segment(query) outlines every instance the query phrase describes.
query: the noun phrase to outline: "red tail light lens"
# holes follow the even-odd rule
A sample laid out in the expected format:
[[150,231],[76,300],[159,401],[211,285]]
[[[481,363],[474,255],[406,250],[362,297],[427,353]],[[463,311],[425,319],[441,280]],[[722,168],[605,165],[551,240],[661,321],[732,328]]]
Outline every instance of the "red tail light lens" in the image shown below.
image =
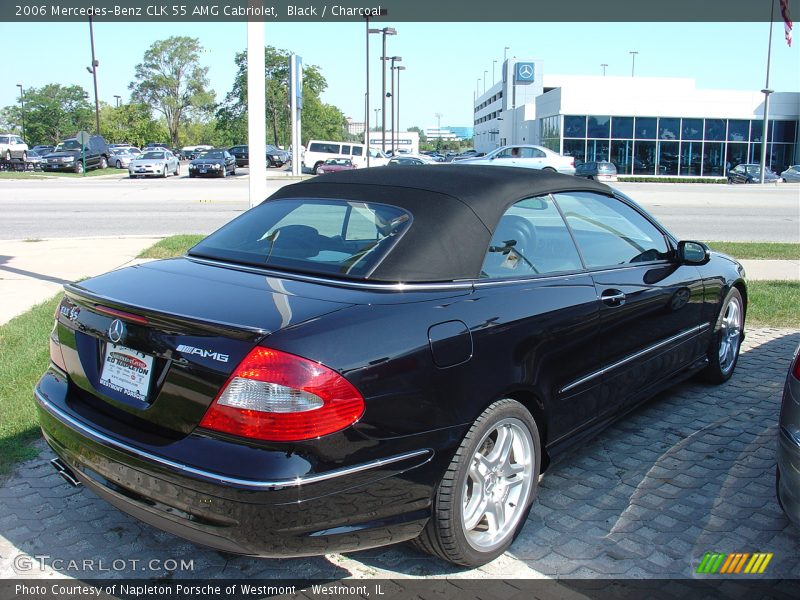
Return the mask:
[[345,378],[327,367],[304,358],[269,348],[257,347],[250,352],[235,370],[206,413],[200,424],[204,428],[249,438],[270,441],[297,441],[315,438],[342,430],[360,419],[364,411],[364,398]]
[[800,352],[798,352],[794,359],[794,363],[792,369],[792,374],[796,379],[800,380]]

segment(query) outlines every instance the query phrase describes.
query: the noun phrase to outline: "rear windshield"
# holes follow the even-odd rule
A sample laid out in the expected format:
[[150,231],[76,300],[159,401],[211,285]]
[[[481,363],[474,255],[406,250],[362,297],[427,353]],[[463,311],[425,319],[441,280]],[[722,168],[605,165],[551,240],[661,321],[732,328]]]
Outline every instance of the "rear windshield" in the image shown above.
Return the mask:
[[338,200],[300,198],[267,201],[245,213],[205,239],[189,251],[189,255],[299,272],[355,278],[367,278],[411,224],[411,215],[402,209],[383,204]]

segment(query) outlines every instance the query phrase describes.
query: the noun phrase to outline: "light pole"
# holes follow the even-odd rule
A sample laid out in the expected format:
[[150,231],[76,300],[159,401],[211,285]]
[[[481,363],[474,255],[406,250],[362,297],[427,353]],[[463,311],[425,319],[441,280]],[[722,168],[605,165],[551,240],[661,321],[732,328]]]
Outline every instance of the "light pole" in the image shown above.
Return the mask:
[[478,95],[479,94],[481,78],[477,78],[476,81],[476,95]]
[[382,63],[382,105],[381,109],[382,121],[382,151],[385,152],[386,118],[386,112],[385,108],[386,98],[386,63],[387,59],[386,52],[386,39],[388,35],[397,35],[397,31],[394,28],[386,27],[381,30],[382,34],[382,55],[381,59]]
[[609,64],[603,63],[599,66],[601,66],[603,70],[603,76],[606,76],[606,69],[608,65]]
[[484,94],[486,93],[486,81],[488,73],[488,70],[484,70],[483,82]]
[[507,51],[511,48],[509,47],[504,47],[504,63],[507,58]]
[[377,130],[378,126],[378,115],[381,111],[381,108],[374,108],[375,116],[375,127]]
[[396,140],[395,117],[395,68],[395,62],[399,62],[402,61],[402,57],[398,56],[393,56],[388,60],[391,60],[391,65],[390,69],[391,73],[391,126],[392,134],[391,147],[393,154],[396,150]]
[[441,120],[442,114],[438,112],[434,114],[437,119],[437,150],[438,152],[441,148]]
[[763,126],[761,147],[760,176],[760,183],[764,185],[765,179],[767,145],[769,130],[768,126],[769,106],[769,95],[774,92],[769,87],[770,66],[771,58],[771,50],[774,10],[775,4],[773,0],[771,2],[771,14],[769,24],[769,33],[766,78],[765,87],[760,91],[765,95],[763,118]]
[[496,63],[498,62],[497,60],[493,60],[493,66],[492,70],[493,76],[493,86],[494,86],[496,82],[495,71]]
[[397,125],[397,130],[400,131],[400,72],[407,69],[403,66],[399,64],[396,68],[397,72],[397,115],[396,119]]
[[119,95],[114,95],[114,97],[116,101],[116,107],[119,108],[121,103],[121,96]]
[[92,66],[86,68],[93,76],[95,100],[96,124],[96,133],[100,135],[100,126],[99,103],[97,79],[97,67],[99,66],[99,62],[95,56],[95,52],[93,32],[93,17],[89,15],[90,40],[92,59]]
[[[365,16],[366,32],[366,50],[365,54],[366,58],[366,87],[365,110],[365,133],[366,161],[367,168],[370,166],[369,139],[369,103],[370,81],[370,65],[369,58],[370,42],[370,34],[377,34],[381,33],[381,29],[369,28],[369,16]],[[380,14],[386,14],[387,10],[383,9]]]
[[24,103],[23,84],[16,84],[20,91],[21,114],[22,128],[22,137],[24,141],[26,137],[25,130],[25,110]]
[[634,77],[635,69],[635,58],[638,53],[638,51],[630,51],[629,53],[632,57],[632,64],[631,77]]

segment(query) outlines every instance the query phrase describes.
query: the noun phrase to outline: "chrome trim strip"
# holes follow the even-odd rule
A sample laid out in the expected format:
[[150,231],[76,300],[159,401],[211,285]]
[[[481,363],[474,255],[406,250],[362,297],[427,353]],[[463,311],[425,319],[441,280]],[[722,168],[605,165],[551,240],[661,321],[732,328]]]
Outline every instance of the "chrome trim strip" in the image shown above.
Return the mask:
[[709,327],[709,323],[705,323],[679,333],[654,344],[598,370],[591,373],[575,381],[560,389],[558,393],[562,394],[580,385],[605,374],[611,371],[647,354],[682,338],[690,336],[699,333]]
[[260,491],[281,489],[316,483],[377,468],[427,454],[432,455],[432,449],[422,449],[364,463],[304,477],[267,481],[235,478],[207,471],[167,459],[139,449],[109,437],[89,427],[65,413],[44,397],[38,388],[34,390],[36,401],[54,417],[72,429],[91,438],[96,442],[108,445],[128,453],[180,472],[185,475],[192,475],[215,483],[228,484]]
[[337,287],[374,291],[393,292],[432,291],[471,290],[473,286],[473,281],[463,281],[428,283],[371,283],[356,281],[334,279],[317,276],[286,272],[210,259],[184,255],[186,259],[196,263],[232,269],[261,275],[310,283],[315,283]]

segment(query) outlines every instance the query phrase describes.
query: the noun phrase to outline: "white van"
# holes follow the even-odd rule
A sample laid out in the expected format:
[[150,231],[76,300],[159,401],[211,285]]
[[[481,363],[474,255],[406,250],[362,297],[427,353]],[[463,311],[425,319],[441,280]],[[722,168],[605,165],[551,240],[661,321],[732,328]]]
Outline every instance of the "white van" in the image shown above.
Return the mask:
[[[303,154],[302,165],[304,170],[316,173],[318,168],[328,159],[337,158],[350,159],[355,166],[359,168],[367,167],[367,163],[364,144],[358,143],[332,141],[310,140]],[[370,166],[382,166],[388,163],[388,158],[379,151],[369,147]]]

